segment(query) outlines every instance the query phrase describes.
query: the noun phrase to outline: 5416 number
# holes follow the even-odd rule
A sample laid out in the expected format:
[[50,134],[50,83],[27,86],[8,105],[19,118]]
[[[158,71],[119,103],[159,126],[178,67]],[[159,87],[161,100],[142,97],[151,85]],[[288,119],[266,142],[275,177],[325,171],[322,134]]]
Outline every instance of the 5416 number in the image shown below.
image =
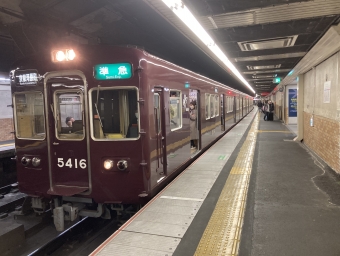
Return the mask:
[[63,167],[65,166],[71,168],[73,167],[73,162],[74,164],[74,168],[78,168],[78,165],[81,169],[85,169],[87,167],[86,163],[86,159],[81,159],[78,161],[77,159],[73,159],[73,161],[70,157],[65,163],[63,158],[58,158],[58,167],[62,168]]

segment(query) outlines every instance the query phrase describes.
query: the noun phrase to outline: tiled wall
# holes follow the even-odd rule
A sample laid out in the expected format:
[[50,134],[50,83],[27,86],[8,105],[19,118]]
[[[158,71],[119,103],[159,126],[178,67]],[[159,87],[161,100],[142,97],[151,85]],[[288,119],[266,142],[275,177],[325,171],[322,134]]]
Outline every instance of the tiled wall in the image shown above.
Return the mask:
[[313,116],[314,124],[313,128],[310,125],[310,119],[312,115],[308,113],[304,112],[304,143],[318,155],[334,170],[338,173],[340,173],[340,160],[339,153],[340,155],[339,146],[339,139],[340,123],[334,120],[327,118],[315,115]]

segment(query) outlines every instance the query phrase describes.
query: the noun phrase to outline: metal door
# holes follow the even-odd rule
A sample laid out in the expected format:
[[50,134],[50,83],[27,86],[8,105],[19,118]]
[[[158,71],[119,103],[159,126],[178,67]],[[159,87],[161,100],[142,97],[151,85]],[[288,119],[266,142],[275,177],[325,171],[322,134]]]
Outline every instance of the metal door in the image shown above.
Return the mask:
[[46,107],[48,133],[47,136],[49,155],[49,164],[50,186],[49,194],[55,195],[70,196],[90,190],[90,180],[88,136],[88,127],[85,113],[87,109],[86,80],[80,71],[64,71],[62,72],[51,72],[46,76],[45,85],[45,109]]

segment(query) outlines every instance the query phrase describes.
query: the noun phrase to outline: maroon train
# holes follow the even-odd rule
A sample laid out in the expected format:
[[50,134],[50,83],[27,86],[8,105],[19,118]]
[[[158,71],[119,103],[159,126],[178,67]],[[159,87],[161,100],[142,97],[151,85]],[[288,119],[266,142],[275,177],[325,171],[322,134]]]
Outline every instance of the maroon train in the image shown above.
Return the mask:
[[[55,50],[48,56],[33,57],[16,63],[17,68],[10,73],[11,78],[16,136],[17,172],[20,191],[32,196],[32,207],[40,213],[50,204],[53,209],[55,223],[59,231],[63,229],[64,220],[74,220],[77,216],[110,217],[110,208],[119,211],[129,204],[140,204],[151,198],[183,169],[196,155],[214,142],[253,108],[252,97],[219,83],[151,55],[144,51],[133,47],[92,46]],[[197,120],[192,122],[189,117],[189,104],[193,100],[196,104]],[[191,148],[190,143],[193,128],[196,135],[193,141],[196,148]]]

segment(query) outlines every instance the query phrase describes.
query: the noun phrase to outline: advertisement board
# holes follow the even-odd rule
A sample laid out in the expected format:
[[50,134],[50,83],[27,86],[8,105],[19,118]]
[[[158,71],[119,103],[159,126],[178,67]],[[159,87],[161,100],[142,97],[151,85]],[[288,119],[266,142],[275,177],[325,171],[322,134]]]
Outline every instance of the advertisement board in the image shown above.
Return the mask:
[[291,117],[297,117],[297,89],[289,89],[288,98],[288,116]]

